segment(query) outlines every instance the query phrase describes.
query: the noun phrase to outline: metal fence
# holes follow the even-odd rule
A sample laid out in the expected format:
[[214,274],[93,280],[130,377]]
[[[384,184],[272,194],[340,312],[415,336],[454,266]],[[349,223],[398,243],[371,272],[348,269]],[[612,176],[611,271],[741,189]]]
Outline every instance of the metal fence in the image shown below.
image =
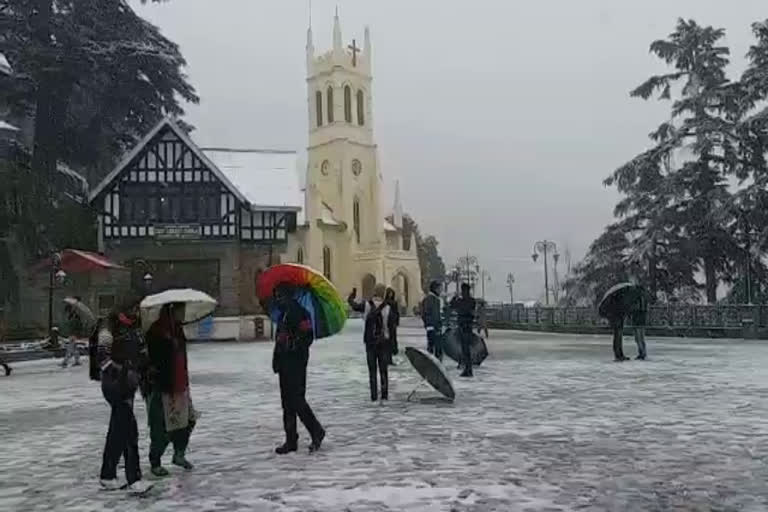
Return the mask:
[[[649,307],[648,328],[688,328],[711,329],[740,329],[747,323],[758,329],[768,329],[768,305],[664,305]],[[529,308],[507,305],[493,305],[487,309],[487,320],[497,326],[516,326],[598,327],[608,328],[608,322],[598,315],[596,309],[584,307],[552,308],[539,307]]]

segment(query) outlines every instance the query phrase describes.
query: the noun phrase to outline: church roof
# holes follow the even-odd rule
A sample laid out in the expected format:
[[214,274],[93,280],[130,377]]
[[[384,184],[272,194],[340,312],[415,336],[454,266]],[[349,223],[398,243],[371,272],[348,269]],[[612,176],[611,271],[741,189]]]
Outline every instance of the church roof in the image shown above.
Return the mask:
[[383,224],[385,232],[397,232],[400,230],[392,224],[389,220],[385,219]]
[[265,210],[272,208],[301,210],[305,205],[297,170],[297,154],[293,151],[249,149],[203,148],[203,152],[244,196],[254,209]]

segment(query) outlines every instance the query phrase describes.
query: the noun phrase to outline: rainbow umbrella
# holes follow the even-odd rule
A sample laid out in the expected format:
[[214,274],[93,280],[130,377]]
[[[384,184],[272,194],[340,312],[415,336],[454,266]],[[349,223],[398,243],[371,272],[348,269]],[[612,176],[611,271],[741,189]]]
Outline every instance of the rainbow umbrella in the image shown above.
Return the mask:
[[309,267],[302,265],[286,263],[272,266],[261,274],[257,283],[257,295],[260,300],[269,307],[271,316],[274,322],[279,314],[279,309],[270,306],[274,291],[277,286],[283,284],[292,285],[295,289],[294,298],[308,311],[312,320],[315,339],[329,337],[341,331],[347,318],[345,303],[333,284],[321,274]]

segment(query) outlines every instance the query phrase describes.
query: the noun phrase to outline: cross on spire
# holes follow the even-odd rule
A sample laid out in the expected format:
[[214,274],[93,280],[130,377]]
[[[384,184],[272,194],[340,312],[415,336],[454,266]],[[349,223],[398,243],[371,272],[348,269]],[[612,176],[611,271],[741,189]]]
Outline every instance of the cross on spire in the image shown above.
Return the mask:
[[352,44],[348,46],[348,49],[351,50],[352,54],[352,61],[353,67],[356,67],[357,61],[357,53],[361,51],[361,49],[360,48],[356,46],[356,41],[357,40],[353,39]]

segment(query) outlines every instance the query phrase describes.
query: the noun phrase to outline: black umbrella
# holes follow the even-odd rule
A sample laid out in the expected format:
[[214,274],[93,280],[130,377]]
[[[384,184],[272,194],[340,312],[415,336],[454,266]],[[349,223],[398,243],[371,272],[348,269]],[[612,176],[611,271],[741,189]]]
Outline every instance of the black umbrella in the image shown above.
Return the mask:
[[627,282],[620,283],[610,288],[604,295],[598,307],[598,312],[601,317],[608,317],[628,314],[631,310],[634,304],[640,300],[645,292],[644,287],[632,283]]
[[[461,362],[462,355],[460,338],[456,329],[448,329],[445,333],[443,347],[445,354],[458,363]],[[470,348],[472,361],[474,366],[479,366],[485,360],[488,355],[487,347],[483,338],[473,332],[472,335],[472,342]]]
[[433,356],[424,350],[412,347],[406,347],[405,354],[408,359],[419,374],[435,389],[446,397],[451,400],[455,400],[455,391],[452,384],[441,363]]

